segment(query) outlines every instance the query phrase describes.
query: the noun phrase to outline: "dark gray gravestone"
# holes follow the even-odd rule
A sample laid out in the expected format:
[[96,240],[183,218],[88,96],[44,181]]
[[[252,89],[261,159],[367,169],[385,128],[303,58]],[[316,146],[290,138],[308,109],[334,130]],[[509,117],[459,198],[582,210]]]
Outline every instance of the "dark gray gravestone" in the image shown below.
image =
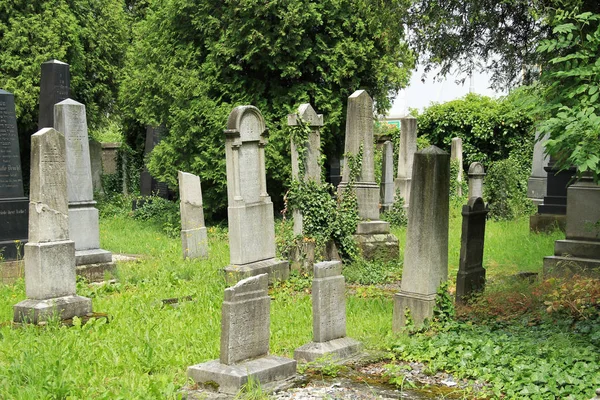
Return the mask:
[[483,262],[484,242],[486,219],[489,210],[481,197],[471,197],[466,205],[463,206],[462,211],[463,220],[462,225],[461,246],[459,268],[457,275],[456,292],[456,302],[462,302],[469,298],[473,293],[483,290],[485,283],[485,276],[486,272],[483,266]]
[[27,243],[28,215],[28,198],[24,197],[22,173],[21,166],[14,99],[14,95],[4,90],[0,90],[0,253],[5,260],[13,260],[23,255],[20,244]]
[[[144,168],[140,175],[140,194],[143,196],[147,196],[156,195],[160,197],[167,198],[169,197],[169,193],[167,185],[165,183],[159,182],[151,176],[146,167],[144,165]],[[146,136],[144,152],[144,159],[148,156],[153,149],[160,141],[165,130],[164,126],[156,127],[147,126],[146,131]]]
[[56,60],[51,60],[41,64],[41,74],[40,87],[38,129],[49,127],[54,127],[54,105],[68,98],[70,93],[70,78],[69,65],[63,62]]

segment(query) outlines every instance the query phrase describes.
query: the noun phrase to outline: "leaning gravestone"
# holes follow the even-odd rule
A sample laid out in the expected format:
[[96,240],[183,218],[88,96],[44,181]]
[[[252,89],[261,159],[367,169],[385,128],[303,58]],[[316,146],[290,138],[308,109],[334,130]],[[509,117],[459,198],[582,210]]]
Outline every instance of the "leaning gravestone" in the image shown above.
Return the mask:
[[88,135],[85,106],[71,99],[67,99],[55,105],[55,129],[65,136],[66,148],[67,187],[69,206],[69,236],[75,242],[76,262],[79,274],[85,276],[91,280],[102,280],[106,271],[114,270],[115,265],[112,261],[112,254],[106,250],[100,249],[99,224],[99,214],[94,200]]
[[[355,237],[365,259],[379,259],[385,261],[397,259],[399,249],[398,240],[390,231],[390,224],[379,219],[379,187],[375,181],[373,127],[374,123],[373,112],[373,101],[367,92],[359,89],[348,98],[348,104],[345,141],[345,159],[342,176],[342,180],[338,187],[338,191],[342,197],[346,188],[351,188],[356,195],[358,204],[358,213],[361,220],[358,225]],[[349,161],[351,156],[357,156],[362,155],[358,176],[351,178]]]
[[187,375],[197,383],[209,386],[218,385],[218,392],[234,394],[251,378],[257,380],[263,388],[278,381],[293,377],[296,371],[296,361],[291,359],[277,356],[269,355],[270,317],[270,298],[268,294],[268,277],[266,273],[239,281],[235,286],[225,289],[225,296],[222,308],[220,359],[207,362],[188,367]]
[[38,129],[49,127],[54,127],[54,105],[68,98],[70,94],[70,79],[69,64],[56,60],[51,60],[41,64],[41,74],[40,87],[39,106]]
[[404,201],[404,207],[406,210],[409,206],[412,173],[414,154],[417,150],[417,119],[413,117],[406,117],[401,119],[401,127],[399,148],[398,165],[397,177],[395,180],[395,189],[399,191],[401,197]]
[[412,185],[404,262],[400,292],[394,296],[393,327],[394,331],[398,331],[405,325],[407,308],[416,326],[421,325],[425,319],[432,317],[437,290],[440,284],[448,279],[448,242],[449,208],[450,155],[435,146],[431,146],[415,154],[412,179]]
[[24,195],[22,174],[14,99],[14,95],[4,90],[0,90],[0,253],[4,260],[14,260],[23,257],[21,245],[27,243],[28,209],[29,200]]
[[456,186],[457,190],[456,195],[462,197],[463,168],[463,160],[462,139],[459,137],[454,137],[451,142],[451,161],[456,161],[458,169],[455,177],[451,177],[456,181]]
[[342,274],[342,263],[338,261],[327,261],[314,264],[314,276],[312,286],[313,332],[313,342],[307,344],[294,350],[294,358],[299,361],[311,362],[330,353],[335,359],[343,359],[353,355],[361,349],[361,343],[346,336],[345,278]]
[[489,210],[481,196],[482,180],[485,175],[483,167],[480,163],[475,162],[470,165],[468,173],[469,181],[469,195],[468,204],[464,205],[462,209],[462,230],[459,269],[457,274],[456,289],[456,302],[463,302],[469,298],[473,293],[482,291],[485,285],[485,279],[486,271],[483,265],[483,261],[485,230],[486,220]]
[[[308,136],[305,144],[298,143],[297,145],[291,137],[291,148],[292,178],[296,180],[300,180],[300,171],[304,170],[304,176],[301,178],[305,181],[311,180],[320,183],[321,179],[321,171],[320,160],[321,156],[320,143],[320,129],[323,125],[323,114],[317,114],[313,108],[309,103],[304,103],[298,109],[298,114],[288,114],[288,126],[297,126],[303,123],[309,127],[311,132]],[[301,235],[303,232],[302,213],[298,210],[294,210],[293,214],[294,224],[293,230],[296,235]],[[303,146],[302,152],[298,153],[298,146]]]
[[383,211],[389,211],[392,207],[394,200],[394,174],[393,145],[391,141],[386,141],[383,145],[382,170],[382,177],[380,187],[380,198]]
[[228,204],[228,218],[230,253],[230,265],[225,268],[226,280],[231,283],[245,277],[268,273],[270,281],[287,279],[289,275],[289,263],[275,258],[275,239],[273,205],[267,192],[265,162],[265,146],[267,142],[267,131],[264,120],[259,110],[253,106],[238,106],[230,113],[227,123],[227,128],[224,132],[225,136]]
[[52,128],[45,128],[31,136],[31,167],[29,215],[29,241],[25,246],[25,288],[27,299],[14,306],[14,321],[37,323],[45,320],[58,313],[63,320],[77,316],[84,316],[92,311],[92,304],[90,299],[76,295],[75,258],[75,244],[69,237],[69,225],[67,191],[66,156],[66,148],[64,136]]
[[201,184],[199,176],[183,172],[178,170],[178,176],[180,196],[180,207],[181,223],[182,227],[181,234],[183,257],[191,259],[208,256],[208,245],[207,232],[204,221],[202,197]]

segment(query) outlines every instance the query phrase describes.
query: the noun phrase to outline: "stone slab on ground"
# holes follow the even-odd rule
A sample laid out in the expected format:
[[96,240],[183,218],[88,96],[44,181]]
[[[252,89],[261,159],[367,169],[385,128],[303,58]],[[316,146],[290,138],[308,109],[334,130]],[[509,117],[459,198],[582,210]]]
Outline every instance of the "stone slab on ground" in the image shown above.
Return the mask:
[[330,354],[334,361],[342,361],[354,355],[362,349],[362,343],[349,337],[345,337],[323,342],[311,342],[294,350],[294,359],[301,362],[311,362]]
[[250,377],[260,382],[261,387],[265,384],[281,380],[287,379],[296,374],[297,361],[290,359],[272,355],[267,356],[233,365],[225,365],[216,360],[211,361],[189,367],[186,374],[196,382],[209,387],[216,384],[218,391],[229,394],[236,394],[242,386],[248,382]]
[[66,296],[43,300],[33,299],[26,299],[13,306],[14,316],[14,321],[19,323],[23,322],[36,324],[42,321],[47,320],[55,315],[59,315],[61,320],[67,319],[88,314],[92,312],[92,304],[91,299],[76,295]]

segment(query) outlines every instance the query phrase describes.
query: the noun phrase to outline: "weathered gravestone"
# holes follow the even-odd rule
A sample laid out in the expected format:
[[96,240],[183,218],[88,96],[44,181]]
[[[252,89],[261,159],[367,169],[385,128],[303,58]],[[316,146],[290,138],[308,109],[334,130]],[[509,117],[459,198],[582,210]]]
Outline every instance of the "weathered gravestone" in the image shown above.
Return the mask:
[[537,213],[530,217],[530,230],[535,232],[544,231],[550,231],[558,227],[564,231],[566,226],[567,200],[567,189],[572,182],[572,179],[576,171],[574,167],[562,170],[557,167],[554,160],[551,156],[548,164],[544,169],[547,173],[547,182],[546,193],[541,204],[539,204]]
[[251,378],[257,380],[263,388],[278,381],[293,377],[296,371],[296,361],[291,359],[277,356],[269,355],[270,317],[270,298],[268,294],[268,277],[266,273],[239,281],[235,286],[225,289],[225,294],[222,310],[220,359],[207,362],[188,367],[187,374],[197,383],[209,386],[216,384],[219,392],[234,394]]
[[412,180],[411,194],[404,262],[400,292],[394,295],[393,330],[398,331],[406,324],[406,309],[410,310],[413,321],[417,326],[422,324],[425,319],[432,317],[436,293],[440,284],[448,279],[448,241],[449,207],[450,155],[435,146],[431,146],[423,150],[415,153]]
[[14,95],[4,90],[0,90],[0,254],[4,260],[14,260],[23,256],[21,245],[27,242],[28,211],[29,200],[24,195],[22,174],[14,99]]
[[69,239],[69,224],[67,190],[66,156],[66,146],[64,136],[52,128],[45,128],[31,136],[31,167],[29,215],[29,241],[25,246],[25,288],[27,299],[14,306],[14,321],[38,323],[58,314],[63,320],[77,316],[84,316],[92,311],[92,304],[90,299],[76,295],[75,243]]
[[92,182],[93,192],[103,194],[102,179],[103,172],[102,161],[102,144],[94,139],[89,139],[90,162],[92,178]]
[[469,196],[468,203],[462,207],[462,230],[459,269],[457,274],[456,289],[456,302],[463,302],[469,298],[474,292],[482,291],[485,285],[485,279],[486,271],[483,266],[483,261],[485,230],[486,220],[489,210],[481,196],[482,180],[485,175],[483,166],[479,163],[475,162],[470,165],[468,173],[469,179]]
[[544,153],[544,144],[549,138],[548,134],[542,137],[541,138],[539,132],[536,135],[536,140],[534,146],[531,175],[528,181],[528,188],[527,192],[528,198],[532,200],[536,206],[542,204],[544,196],[546,195],[547,177],[547,173],[544,169],[548,164],[549,156]]
[[395,189],[399,191],[401,197],[404,201],[404,207],[406,210],[409,206],[414,153],[417,151],[417,119],[413,117],[405,117],[401,119],[401,127],[399,148],[397,177],[395,180]]
[[395,186],[394,179],[393,145],[391,141],[386,141],[383,145],[382,170],[382,175],[380,187],[380,199],[383,211],[389,211],[392,207],[394,200],[394,196],[395,192],[394,187]]
[[265,146],[267,142],[267,131],[264,120],[259,110],[253,106],[238,106],[230,113],[227,123],[227,128],[224,132],[225,136],[228,204],[228,217],[230,256],[230,265],[225,268],[227,282],[234,282],[245,277],[268,273],[270,281],[287,279],[289,275],[289,263],[275,258],[275,242],[273,204],[267,192],[265,162]]
[[69,231],[70,237],[75,243],[77,269],[79,274],[84,276],[91,280],[102,280],[106,271],[114,270],[115,265],[112,261],[112,253],[100,248],[99,225],[99,214],[94,200],[88,135],[85,106],[71,99],[66,99],[55,105],[55,129],[64,135],[66,144],[67,189],[69,205]]
[[41,64],[41,74],[40,87],[39,106],[38,129],[49,127],[54,127],[54,105],[68,98],[70,93],[70,78],[69,65],[63,62],[56,60],[51,60]]
[[[345,141],[345,160],[342,175],[342,180],[338,187],[338,191],[342,197],[348,187],[356,194],[358,205],[358,213],[361,220],[357,227],[355,238],[362,251],[364,258],[369,260],[378,259],[386,261],[397,259],[399,249],[398,240],[390,231],[390,224],[379,219],[379,187],[375,181],[373,131],[374,120],[373,115],[373,101],[367,92],[359,89],[348,98],[348,104]],[[353,157],[361,160],[358,170],[358,176],[352,178],[351,173],[350,159]]]
[[186,172],[178,171],[178,175],[180,198],[180,205],[181,223],[182,227],[181,234],[183,257],[191,259],[208,256],[208,244],[207,231],[204,221],[202,197],[200,177]]
[[[293,136],[291,139],[291,150],[292,178],[296,180],[302,179],[305,181],[311,180],[320,184],[321,178],[321,171],[320,160],[321,156],[320,143],[320,129],[323,125],[323,114],[317,114],[310,104],[306,103],[299,106],[298,114],[288,114],[288,126],[298,126],[301,122],[310,128],[310,133],[306,139],[306,143],[301,143],[295,144]],[[303,232],[302,213],[298,210],[294,210],[293,214],[294,224],[293,230],[296,235],[301,235]],[[299,176],[301,171],[304,172],[302,177]],[[299,153],[298,146],[302,147]]]
[[454,161],[457,165],[458,169],[455,176],[450,178],[456,180],[456,196],[462,197],[463,168],[463,161],[462,140],[460,137],[456,137],[451,140],[451,162]]
[[315,264],[312,288],[313,332],[313,341],[299,348],[294,351],[294,358],[299,361],[311,362],[330,353],[336,359],[342,359],[353,355],[361,349],[361,343],[353,339],[346,337],[346,313],[345,290],[345,280],[342,274],[342,261],[327,261]]
[[[158,181],[152,177],[144,163],[144,167],[140,175],[140,194],[143,196],[150,196],[155,195],[166,199],[169,198],[169,191],[166,183]],[[146,135],[144,151],[144,158],[147,158],[154,148],[160,141],[165,133],[165,129],[164,126],[156,127],[146,126]]]
[[554,256],[544,257],[544,276],[571,276],[576,274],[600,279],[600,186],[594,183],[591,177],[586,175],[568,188],[567,212],[566,217],[566,239],[555,241]]

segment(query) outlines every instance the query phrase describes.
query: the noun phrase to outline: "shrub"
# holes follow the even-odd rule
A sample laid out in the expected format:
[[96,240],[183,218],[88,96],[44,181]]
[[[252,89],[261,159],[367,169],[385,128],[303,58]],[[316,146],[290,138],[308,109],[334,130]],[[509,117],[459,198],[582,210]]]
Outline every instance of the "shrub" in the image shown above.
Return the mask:
[[181,228],[181,223],[179,207],[177,203],[165,199],[157,196],[153,196],[149,197],[145,197],[141,206],[136,209],[133,213],[133,217],[140,220],[145,221],[151,220],[161,227],[163,231],[171,237],[175,237],[179,236]]

